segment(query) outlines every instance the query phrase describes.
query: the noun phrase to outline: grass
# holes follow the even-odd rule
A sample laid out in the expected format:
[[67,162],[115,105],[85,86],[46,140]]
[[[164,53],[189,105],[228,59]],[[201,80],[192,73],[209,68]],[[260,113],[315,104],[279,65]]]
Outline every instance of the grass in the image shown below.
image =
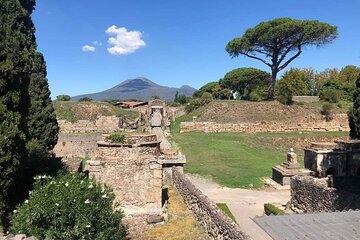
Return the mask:
[[239,187],[246,188],[253,187],[257,188],[263,186],[262,177],[271,177],[273,167],[284,162],[289,148],[295,146],[295,150],[298,155],[299,162],[302,166],[303,150],[304,146],[308,146],[312,141],[331,141],[335,138],[346,138],[349,132],[330,132],[294,133],[258,133],[254,134],[248,133],[206,133],[200,132],[178,133],[179,123],[182,119],[177,119],[172,125],[172,142],[187,156],[187,163],[185,166],[185,172],[200,175],[210,179],[224,186],[234,188]]
[[145,239],[154,240],[166,240],[170,239],[175,240],[206,240],[210,239],[207,234],[202,231],[197,225],[197,223],[192,213],[186,206],[176,189],[169,187],[169,203],[168,207],[169,213],[169,219],[166,223],[162,225],[158,225],[150,229],[145,232]]
[[75,122],[79,120],[88,120],[95,121],[97,116],[108,116],[117,115],[115,116],[125,115],[127,119],[134,120],[139,114],[137,111],[121,109],[106,102],[94,102],[96,101],[88,102],[84,102],[62,101],[54,101],[53,104],[56,114],[59,119],[66,120],[70,122]]
[[228,207],[226,203],[216,203],[217,207],[218,207],[228,216],[236,223],[237,223],[237,222],[234,216]]

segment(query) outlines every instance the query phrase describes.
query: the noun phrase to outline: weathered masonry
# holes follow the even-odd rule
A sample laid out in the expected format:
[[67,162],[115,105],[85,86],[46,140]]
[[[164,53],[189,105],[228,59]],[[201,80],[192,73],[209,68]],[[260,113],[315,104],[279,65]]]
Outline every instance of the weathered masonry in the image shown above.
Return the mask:
[[171,168],[175,167],[182,171],[183,164],[186,162],[184,155],[175,151],[164,153],[160,151],[160,144],[155,134],[129,134],[126,138],[126,143],[124,144],[101,141],[96,144],[98,144],[95,161],[87,161],[87,167],[89,174],[101,182],[107,184],[112,187],[116,196],[116,200],[127,217],[137,217],[142,216],[148,221],[155,216],[159,219],[163,216],[165,211],[164,206],[166,200],[163,195],[163,181],[167,180]]

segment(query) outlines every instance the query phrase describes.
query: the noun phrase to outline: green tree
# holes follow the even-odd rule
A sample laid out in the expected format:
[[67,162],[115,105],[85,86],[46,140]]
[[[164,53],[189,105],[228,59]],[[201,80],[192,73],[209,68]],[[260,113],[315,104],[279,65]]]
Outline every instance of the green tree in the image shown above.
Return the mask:
[[57,101],[70,101],[70,99],[71,99],[69,95],[58,95],[56,98]]
[[252,91],[257,88],[269,84],[271,78],[270,74],[264,71],[254,68],[237,68],[227,73],[221,81],[220,79],[220,87],[225,88],[231,89],[234,93],[235,92],[243,98],[248,99]]
[[357,79],[355,91],[353,97],[353,106],[348,115],[349,115],[350,136],[351,139],[360,139],[360,76],[359,74]]
[[[53,149],[58,140],[58,136],[59,128],[57,122],[56,115],[50,98],[50,94],[48,82],[46,77],[47,73],[46,68],[46,64],[43,55],[40,53],[36,53],[34,60],[34,66],[32,74],[30,76],[29,92],[30,100],[30,104],[29,113],[27,119],[27,124],[29,133],[29,137],[32,141],[32,145],[36,141],[42,148],[46,152]],[[29,151],[33,150],[28,147]]]
[[337,27],[314,20],[297,20],[289,18],[279,18],[266,22],[262,22],[253,28],[247,30],[242,37],[233,39],[227,44],[226,49],[230,56],[235,57],[242,55],[258,60],[262,62],[271,68],[271,80],[268,91],[268,99],[273,99],[274,95],[277,73],[285,68],[302,53],[303,49],[307,46],[321,46],[325,44],[330,43],[337,37]]
[[0,187],[1,191],[0,196],[0,225],[7,227],[9,214],[14,209],[15,205],[22,201],[25,196],[25,189],[22,177],[23,173],[22,169],[24,160],[27,156],[26,148],[27,134],[26,117],[28,113],[29,104],[30,100],[28,91],[30,79],[29,73],[33,71],[33,58],[36,48],[34,29],[30,16],[34,6],[34,1],[28,0],[15,1],[13,0],[1,0],[0,27]]
[[206,92],[212,94],[216,91],[221,89],[219,83],[220,82],[209,82],[203,86],[198,90],[193,93],[193,96],[199,98]]

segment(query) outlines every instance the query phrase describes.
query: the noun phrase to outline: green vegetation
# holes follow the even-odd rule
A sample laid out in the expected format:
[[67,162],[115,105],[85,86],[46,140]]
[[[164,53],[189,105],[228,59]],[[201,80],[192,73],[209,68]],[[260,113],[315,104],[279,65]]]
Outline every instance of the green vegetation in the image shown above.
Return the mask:
[[[242,37],[233,39],[227,44],[226,49],[230,56],[235,57],[242,55],[258,60],[270,67],[272,72],[271,76],[272,78],[270,83],[267,99],[274,99],[274,95],[277,73],[287,67],[289,63],[298,57],[306,46],[320,46],[332,42],[337,36],[337,27],[328,24],[313,20],[297,20],[289,18],[279,18],[266,22],[262,22],[253,28],[247,30]],[[269,57],[272,61],[266,61]],[[289,54],[294,53],[293,56]]]
[[202,98],[196,98],[190,101],[190,102],[185,108],[186,112],[188,113],[192,112],[200,107],[210,103],[213,99],[212,94],[208,92],[204,92],[201,97]]
[[228,216],[236,223],[237,223],[237,222],[234,216],[228,207],[226,203],[216,203],[217,207],[218,207]]
[[353,97],[353,107],[349,112],[349,116],[350,134],[350,138],[353,139],[360,139],[360,75],[359,73],[356,83],[356,88]]
[[71,99],[69,95],[58,95],[56,98],[57,101],[70,101],[70,99]]
[[[48,82],[46,77],[47,73],[46,68],[46,64],[44,58],[42,54],[37,52],[34,57],[34,63],[33,71],[30,76],[29,95],[31,100],[27,120],[27,124],[30,138],[33,144],[37,143],[41,147],[45,153],[53,149],[58,139],[59,128],[56,117],[55,111],[53,107],[52,102],[50,98],[50,92]],[[31,155],[32,150],[28,144],[28,149]]]
[[[264,71],[254,68],[237,68],[225,74],[224,78],[219,81],[220,86],[225,89],[230,89],[233,93],[237,93],[239,99],[250,100],[250,95],[257,89],[266,87],[269,83],[271,78],[270,74]],[[265,96],[257,96],[262,98]]]
[[87,97],[83,97],[78,100],[80,102],[90,102],[94,100],[92,99]]
[[266,215],[272,215],[270,214],[277,215],[285,215],[285,211],[281,209],[280,209],[272,204],[268,203],[267,203],[265,204],[264,205],[264,211]]
[[97,183],[93,180],[81,175],[67,174],[69,175],[60,176],[53,179],[46,176],[39,176],[34,189],[26,201],[22,205],[18,206],[12,218],[12,226],[10,231],[17,234],[20,233],[30,236],[34,236],[40,239],[57,239],[61,240],[76,239],[114,239],[118,240],[125,239],[126,234],[126,230],[121,221],[123,214],[121,211],[113,211],[113,203],[115,196],[111,189],[108,187]]
[[185,166],[185,172],[211,178],[211,179],[220,184],[229,187],[239,187],[248,188],[252,184],[255,188],[263,186],[262,177],[271,177],[271,168],[285,161],[287,152],[290,147],[294,147],[297,152],[299,160],[301,164],[303,153],[303,148],[313,141],[321,140],[330,141],[335,137],[340,138],[347,138],[348,132],[322,132],[300,133],[258,133],[254,134],[242,133],[205,133],[201,132],[179,133],[179,126],[181,121],[188,121],[193,117],[186,115],[177,119],[171,124],[172,138],[175,146],[179,148],[187,156],[187,163]]
[[121,133],[115,133],[111,134],[112,135],[106,137],[105,140],[111,143],[124,143],[125,139],[125,135]]
[[333,117],[332,117],[334,106],[333,104],[329,103],[324,103],[321,110],[321,114],[325,116],[326,121],[330,121]]
[[79,120],[88,120],[95,121],[98,116],[110,116],[114,115],[118,116],[123,115],[130,120],[134,120],[140,114],[136,111],[121,109],[109,103],[105,102],[83,102],[61,101],[56,101],[53,103],[57,117],[60,119],[66,120],[70,122],[75,122]]

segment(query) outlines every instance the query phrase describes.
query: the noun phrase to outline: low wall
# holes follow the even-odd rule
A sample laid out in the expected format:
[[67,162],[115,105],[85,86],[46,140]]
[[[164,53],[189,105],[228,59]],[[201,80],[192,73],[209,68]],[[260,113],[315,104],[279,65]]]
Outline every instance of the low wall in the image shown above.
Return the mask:
[[274,122],[258,123],[245,123],[227,124],[223,124],[212,122],[182,122],[180,125],[180,132],[243,132],[252,132],[250,133],[259,132],[304,132],[327,131],[349,131],[348,119],[346,114],[337,114],[332,121],[320,121],[297,123],[278,123]]
[[95,122],[88,120],[79,120],[76,122],[72,123],[65,120],[58,120],[58,123],[60,128],[60,132],[63,133],[75,133],[94,132],[107,131],[105,132],[112,131],[116,131],[120,129],[121,122],[121,118],[114,116],[98,116]]
[[329,183],[329,178],[317,178],[301,176],[296,176],[291,179],[291,201],[292,207],[295,211],[302,212],[310,213],[315,212],[319,212],[340,211],[354,209],[360,209],[360,194],[357,194],[342,190],[330,187],[328,187]]
[[180,172],[174,169],[173,174],[173,181],[174,185],[177,189],[184,200],[188,207],[194,214],[198,222],[205,230],[209,235],[215,239],[224,239],[233,240],[246,239],[250,239],[246,234],[242,232],[238,225],[236,224],[226,215],[212,202],[204,195]]

